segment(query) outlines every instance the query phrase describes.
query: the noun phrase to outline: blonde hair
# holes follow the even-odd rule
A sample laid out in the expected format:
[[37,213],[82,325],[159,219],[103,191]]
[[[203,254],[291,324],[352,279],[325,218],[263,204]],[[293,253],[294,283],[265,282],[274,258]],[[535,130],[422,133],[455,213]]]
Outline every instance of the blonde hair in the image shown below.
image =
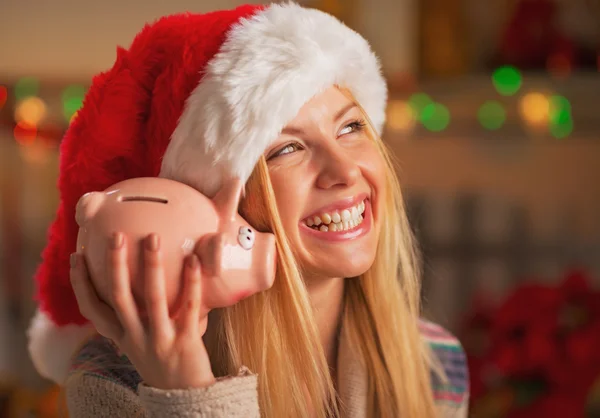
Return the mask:
[[[262,415],[267,418],[316,416],[323,417],[339,416],[335,390],[315,322],[309,297],[281,222],[265,158],[258,163],[247,184],[246,196],[241,205],[241,213],[257,230],[274,232],[279,254],[276,278],[273,288],[217,313],[218,319],[214,343],[207,346],[216,374],[224,375],[235,374],[242,365],[259,374],[259,396]],[[386,418],[408,417],[431,418],[435,416],[435,407],[430,381],[430,369],[439,370],[420,334],[418,323],[420,312],[420,284],[417,258],[399,184],[390,153],[377,135],[363,109],[367,124],[367,132],[375,143],[385,164],[387,182],[384,197],[381,230],[376,257],[370,269],[360,277],[346,280],[344,318],[347,337],[353,347],[358,347],[361,358],[368,371],[368,416]],[[356,102],[347,90],[340,90]]]

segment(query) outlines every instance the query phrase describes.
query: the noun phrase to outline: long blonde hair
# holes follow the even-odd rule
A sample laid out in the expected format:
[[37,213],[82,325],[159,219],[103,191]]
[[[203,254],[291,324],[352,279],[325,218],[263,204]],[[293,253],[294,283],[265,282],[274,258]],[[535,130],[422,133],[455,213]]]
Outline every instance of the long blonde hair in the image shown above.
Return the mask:
[[[241,213],[257,230],[274,232],[279,254],[276,278],[273,288],[226,309],[219,311],[215,343],[208,346],[215,373],[223,375],[235,374],[242,365],[259,374],[259,396],[262,416],[269,418],[282,417],[326,417],[339,416],[336,393],[314,319],[309,296],[281,222],[265,158],[259,161],[246,186],[246,196],[241,205]],[[368,373],[368,416],[382,418],[432,418],[436,414],[430,382],[430,369],[434,367],[431,353],[422,341],[418,326],[420,311],[420,281],[418,275],[418,263],[399,185],[390,153],[368,121],[366,130],[377,146],[387,170],[380,238],[374,264],[360,277],[346,280],[345,305],[343,318],[346,335],[352,346],[357,347]]]

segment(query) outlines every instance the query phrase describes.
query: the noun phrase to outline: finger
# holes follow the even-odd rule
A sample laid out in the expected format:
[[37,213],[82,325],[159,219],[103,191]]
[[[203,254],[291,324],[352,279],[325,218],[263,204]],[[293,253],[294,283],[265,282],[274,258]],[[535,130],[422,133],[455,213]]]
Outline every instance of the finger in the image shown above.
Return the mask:
[[115,339],[122,338],[123,330],[115,313],[112,308],[100,300],[90,279],[85,264],[85,259],[79,254],[73,253],[71,256],[71,262],[70,279],[81,314],[92,323],[98,332],[106,338]]
[[166,296],[165,283],[165,278],[160,247],[160,240],[159,236],[155,234],[151,234],[145,241],[145,249],[144,254],[145,262],[144,266],[145,274],[145,298],[150,328],[150,332],[154,339],[161,340],[170,336],[171,328],[171,321],[169,315],[169,309]]
[[116,233],[111,237],[107,251],[107,279],[109,284],[111,301],[118,317],[124,329],[126,334],[133,338],[143,338],[143,328],[132,292],[131,283],[127,259],[127,255],[125,237],[122,233]]
[[191,333],[198,327],[200,318],[202,299],[201,272],[199,259],[196,254],[191,254],[186,260],[184,271],[184,278],[183,297],[180,316],[180,329],[182,333]]

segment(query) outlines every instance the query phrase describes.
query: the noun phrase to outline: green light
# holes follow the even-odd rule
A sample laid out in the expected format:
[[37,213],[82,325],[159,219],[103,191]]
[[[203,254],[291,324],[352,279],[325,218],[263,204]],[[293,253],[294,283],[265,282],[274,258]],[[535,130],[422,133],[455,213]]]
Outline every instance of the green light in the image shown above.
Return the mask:
[[85,88],[80,85],[71,85],[66,88],[62,91],[63,113],[67,120],[70,120],[73,115],[81,108],[84,99],[85,93]]
[[571,113],[571,104],[568,99],[562,96],[553,96],[549,98],[550,104],[550,123],[561,123],[560,121],[565,119],[566,115],[570,117]]
[[83,86],[77,85],[71,85],[69,86],[63,90],[62,95],[62,99],[63,103],[64,103],[74,98],[83,98],[85,94],[85,89]]
[[421,113],[422,119],[421,120],[426,129],[434,132],[438,132],[443,130],[447,127],[450,122],[450,113],[446,106],[439,103],[431,103],[424,108],[422,114]]
[[567,137],[572,133],[574,126],[571,110],[571,104],[569,100],[562,96],[555,95],[555,96],[550,97],[550,104],[549,127],[550,132],[556,139],[563,139]]
[[63,111],[64,115],[67,119],[68,120],[80,109],[82,105],[83,99],[82,97],[74,97],[69,99],[63,103]]
[[37,95],[39,87],[39,82],[36,78],[30,77],[24,77],[19,80],[15,85],[14,90],[17,101],[20,101],[28,97],[35,96]]
[[510,66],[504,66],[495,70],[492,76],[492,81],[498,93],[504,96],[511,96],[517,93],[521,87],[522,83],[522,78],[521,74],[517,68]]
[[423,93],[416,93],[409,98],[408,102],[414,113],[420,121],[422,120],[423,112],[426,107],[431,104],[434,103],[432,99],[427,94]]
[[486,101],[480,108],[478,112],[478,119],[480,123],[485,129],[492,130],[496,130],[502,127],[506,120],[506,112],[502,104],[496,101]]
[[555,138],[559,139],[563,139],[569,136],[573,132],[574,124],[572,119],[569,114],[567,119],[558,123],[554,123],[550,125],[550,132]]

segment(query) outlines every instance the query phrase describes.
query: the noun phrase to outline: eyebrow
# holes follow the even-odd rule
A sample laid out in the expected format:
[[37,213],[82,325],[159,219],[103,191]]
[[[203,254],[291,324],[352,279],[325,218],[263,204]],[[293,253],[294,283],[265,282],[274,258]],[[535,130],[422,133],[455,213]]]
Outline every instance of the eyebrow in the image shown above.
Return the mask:
[[[353,108],[357,107],[356,103],[349,103],[337,112],[334,116],[333,121],[336,122],[340,119]],[[285,127],[281,132],[282,134],[293,135],[291,136],[303,134],[303,129],[292,127]]]

